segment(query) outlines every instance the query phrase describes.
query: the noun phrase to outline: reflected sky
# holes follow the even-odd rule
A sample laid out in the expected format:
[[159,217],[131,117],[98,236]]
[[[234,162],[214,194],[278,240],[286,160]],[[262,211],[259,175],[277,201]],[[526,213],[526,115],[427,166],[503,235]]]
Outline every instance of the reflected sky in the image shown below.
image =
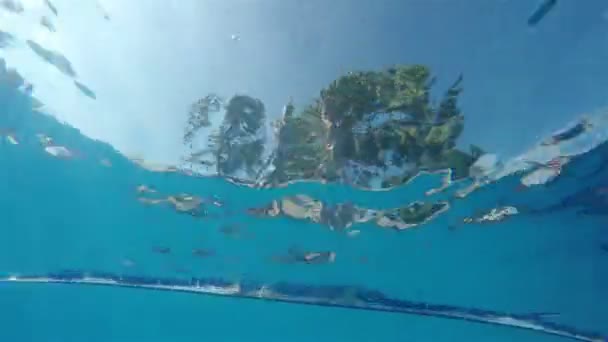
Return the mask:
[[[24,11],[18,14],[0,10],[3,30],[14,35],[17,41],[12,47],[0,49],[0,55],[34,85],[34,95],[48,105],[48,111],[92,137],[107,141],[123,152],[165,162],[175,162],[182,152],[181,137],[190,104],[211,91],[227,98],[236,93],[245,93],[264,100],[269,118],[278,116],[284,103],[293,95],[296,105],[303,105],[316,96],[321,88],[347,70],[378,69],[394,63],[420,63],[429,65],[438,77],[438,90],[443,91],[460,73],[464,74],[463,109],[467,124],[460,144],[474,143],[503,155],[515,155],[577,115],[606,105],[605,93],[608,88],[608,5],[604,0],[562,1],[534,28],[527,26],[527,19],[540,2],[523,0],[484,1],[400,0],[313,0],[304,2],[295,0],[175,1],[157,0],[135,1],[110,0],[52,1],[57,17],[43,0],[22,0]],[[63,54],[78,72],[78,79],[67,77],[28,50],[26,40],[33,40],[43,48]],[[57,30],[53,33],[39,23],[42,16],[47,16]],[[230,39],[236,33],[241,39]]]

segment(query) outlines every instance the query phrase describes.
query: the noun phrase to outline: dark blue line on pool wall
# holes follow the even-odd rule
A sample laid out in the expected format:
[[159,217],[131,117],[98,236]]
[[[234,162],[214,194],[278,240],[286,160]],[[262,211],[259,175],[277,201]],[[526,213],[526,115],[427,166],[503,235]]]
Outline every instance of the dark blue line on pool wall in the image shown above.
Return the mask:
[[534,26],[538,24],[555,6],[557,4],[557,0],[544,0],[528,19],[528,25],[530,26]]
[[596,333],[581,331],[575,328],[545,320],[545,315],[532,313],[526,314],[513,314],[489,310],[427,303],[396,299],[385,296],[382,292],[351,286],[318,286],[284,283],[265,284],[253,281],[234,283],[218,278],[193,278],[187,279],[163,278],[129,275],[121,275],[105,272],[87,272],[79,270],[68,270],[59,272],[38,275],[0,276],[0,283],[22,283],[91,285],[115,287],[126,287],[145,290],[170,291],[206,295],[210,295],[283,302],[287,303],[372,311],[380,311],[467,321],[530,330],[580,341],[600,342],[607,340]]

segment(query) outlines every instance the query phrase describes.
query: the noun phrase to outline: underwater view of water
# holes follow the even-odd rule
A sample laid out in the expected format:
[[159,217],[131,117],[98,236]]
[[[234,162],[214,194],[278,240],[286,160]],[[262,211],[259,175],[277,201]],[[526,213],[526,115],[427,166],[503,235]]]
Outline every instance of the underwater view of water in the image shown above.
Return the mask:
[[[118,66],[134,64],[127,55],[97,57],[95,66],[87,66],[86,49],[101,54],[103,42],[127,52],[134,44],[145,50],[138,34],[144,32],[144,14],[129,14],[141,25],[129,32],[131,39],[111,41],[110,33],[100,33],[90,47],[75,32],[53,41],[63,30],[93,19],[123,28],[119,2],[107,1],[70,11],[69,1],[0,1],[0,273],[1,341],[568,341],[605,341],[608,331],[608,110],[590,94],[579,101],[565,99],[560,119],[544,120],[563,98],[541,101],[530,109],[547,108],[527,124],[523,119],[497,119],[513,136],[468,120],[463,140],[484,142],[507,155],[485,152],[466,154],[465,168],[454,161],[451,129],[445,142],[430,133],[436,127],[450,127],[452,116],[441,119],[441,107],[431,124],[412,124],[392,115],[415,116],[416,105],[383,106],[381,95],[367,114],[389,114],[388,123],[426,136],[415,141],[420,153],[407,152],[403,168],[386,161],[402,147],[396,141],[371,154],[379,159],[369,163],[362,147],[377,141],[358,142],[348,162],[340,161],[337,151],[345,151],[340,128],[349,119],[328,123],[327,153],[312,162],[322,174],[308,175],[297,156],[281,154],[288,138],[264,136],[264,153],[248,164],[255,150],[245,149],[258,135],[247,128],[249,108],[243,109],[241,119],[228,119],[237,100],[210,96],[201,101],[206,116],[212,104],[226,111],[224,122],[211,117],[228,146],[196,167],[167,155],[196,154],[182,145],[181,136],[189,105],[209,90],[192,90],[196,81],[143,87],[148,80],[132,80]],[[554,25],[568,8],[567,1],[535,1],[533,5],[515,4],[531,15],[527,26]],[[171,53],[159,51],[142,70],[161,79],[167,76],[154,68],[166,68],[184,78],[192,61],[172,67],[161,62]],[[318,89],[345,73],[337,69],[317,79],[293,78]],[[251,75],[239,79],[245,89],[223,85],[212,88],[227,95],[250,93],[256,85],[243,80]],[[223,37],[229,44],[248,45],[248,30],[234,28]],[[465,113],[493,105],[481,95],[477,105],[473,94],[460,105]],[[325,122],[333,121],[325,92],[319,97]],[[363,61],[357,69],[383,69],[388,62]],[[288,105],[278,130],[291,136]],[[604,61],[585,71],[606,75],[608,64]],[[340,165],[340,175],[331,179],[325,165]],[[265,108],[268,114],[282,101],[270,96]],[[606,81],[598,81],[597,98],[605,98]],[[295,102],[303,107],[309,95],[295,95]],[[148,115],[131,113],[139,102]],[[162,27],[162,12],[149,20]],[[55,51],[74,51],[72,61]],[[221,65],[217,52],[209,70]],[[170,31],[156,28],[159,41]],[[433,72],[453,74],[439,64]],[[275,76],[261,77],[260,83],[276,81]],[[359,94],[347,99],[353,103],[367,95]],[[260,98],[274,90],[258,90]],[[154,116],[167,109],[170,117]],[[450,89],[460,93],[458,80]],[[179,2],[167,2],[174,12]],[[162,97],[164,91],[181,95]],[[154,135],[164,128],[171,134]],[[597,58],[608,56],[605,47]]]

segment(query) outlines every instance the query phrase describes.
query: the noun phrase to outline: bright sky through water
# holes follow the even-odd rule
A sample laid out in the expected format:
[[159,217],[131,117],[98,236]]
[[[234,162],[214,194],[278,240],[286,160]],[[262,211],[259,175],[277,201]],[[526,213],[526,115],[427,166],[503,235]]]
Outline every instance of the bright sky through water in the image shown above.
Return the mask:
[[58,32],[51,33],[39,23],[41,14],[50,15],[43,0],[22,0],[26,11],[18,16],[0,12],[0,28],[15,34],[20,41],[33,40],[46,48],[61,52],[71,61],[80,81],[96,93],[97,101],[81,95],[70,80],[26,48],[0,50],[6,61],[34,85],[34,94],[46,104],[54,115],[80,129],[87,135],[110,143],[122,152],[164,162],[176,162],[183,149],[181,139],[189,105],[211,91],[227,98],[236,93],[243,93],[262,99],[269,117],[277,117],[288,98],[293,95],[297,106],[305,104],[332,80],[348,70],[380,69],[395,63],[419,63],[429,65],[439,80],[436,92],[441,92],[462,73],[465,87],[461,102],[467,124],[460,145],[474,143],[504,156],[517,154],[579,114],[605,106],[608,87],[608,2],[601,0],[563,0],[533,30],[525,22],[540,1],[516,0],[478,0],[456,1],[432,0],[309,0],[231,0],[128,1],[54,0],[60,16],[51,18]]

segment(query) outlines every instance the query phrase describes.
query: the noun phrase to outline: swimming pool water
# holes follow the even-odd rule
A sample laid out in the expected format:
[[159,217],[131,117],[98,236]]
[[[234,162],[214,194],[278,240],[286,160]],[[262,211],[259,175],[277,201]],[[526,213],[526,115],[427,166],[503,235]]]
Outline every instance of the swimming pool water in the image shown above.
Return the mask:
[[[571,163],[557,182],[517,192],[518,177],[506,177],[455,203],[447,213],[420,227],[398,232],[362,223],[360,235],[352,239],[322,225],[282,218],[255,218],[245,214],[245,210],[287,195],[306,194],[330,203],[352,202],[368,208],[388,208],[400,206],[422,197],[425,191],[440,183],[438,177],[422,176],[406,186],[384,192],[363,191],[337,184],[296,183],[282,189],[256,189],[241,187],[217,178],[196,178],[175,174],[158,174],[141,169],[105,143],[95,141],[43,114],[30,110],[28,98],[10,89],[2,89],[0,101],[0,126],[18,139],[18,146],[3,140],[0,149],[0,206],[2,214],[0,246],[0,271],[4,274],[46,273],[68,268],[168,277],[214,276],[231,280],[284,281],[307,284],[333,284],[365,286],[405,299],[512,312],[543,312],[560,313],[551,320],[608,335],[608,253],[600,247],[607,239],[605,203],[594,204],[600,215],[577,215],[577,210],[593,204],[563,200],[581,189],[608,186],[604,165],[607,146],[602,145]],[[3,341],[193,341],[197,340],[250,341],[444,341],[477,340],[506,341],[559,341],[554,337],[514,329],[430,318],[209,297],[122,289],[52,285],[0,284],[0,298]],[[161,192],[218,196],[225,204],[215,217],[196,219],[163,207],[145,206],[137,201],[135,189],[140,184],[152,185]],[[532,211],[496,225],[467,225],[451,231],[448,226],[479,210],[507,204],[540,209],[561,203],[552,212]],[[293,246],[314,250],[334,250],[337,254],[336,263],[325,265],[282,265],[271,262],[271,258]],[[69,160],[54,159],[41,148],[35,134],[43,133],[77,152],[77,157]],[[249,234],[238,239],[221,233],[219,228],[228,223],[241,224]],[[194,258],[191,251],[197,248],[213,249],[216,255],[206,258]],[[153,253],[155,246],[171,247],[169,255]],[[110,160],[112,166],[102,165],[102,159]]]

